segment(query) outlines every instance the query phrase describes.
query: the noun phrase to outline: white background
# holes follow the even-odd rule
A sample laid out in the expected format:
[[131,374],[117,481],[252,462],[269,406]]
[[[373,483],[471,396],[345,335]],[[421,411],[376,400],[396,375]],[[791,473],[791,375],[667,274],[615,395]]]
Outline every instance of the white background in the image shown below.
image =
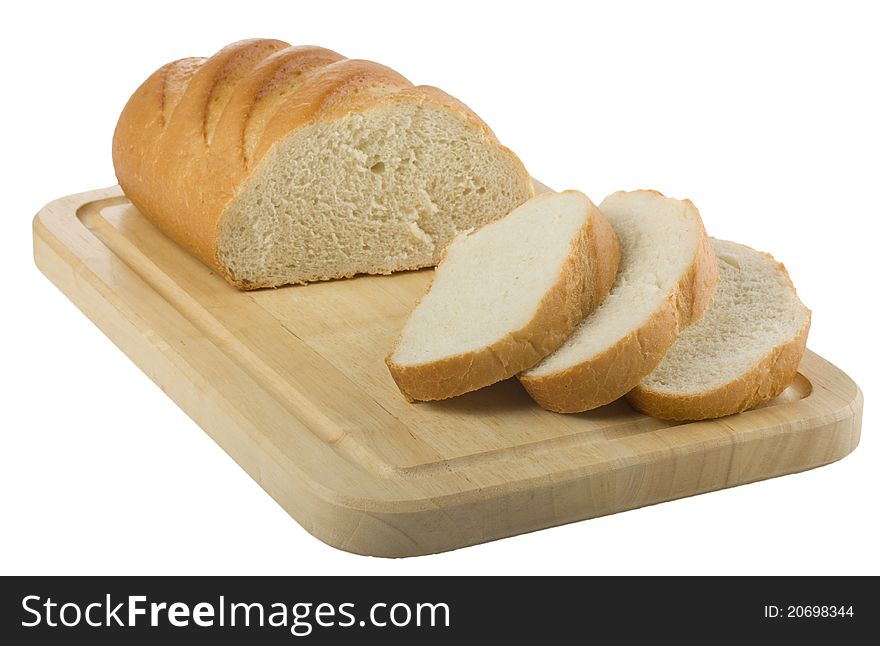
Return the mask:
[[[876,433],[876,243],[880,165],[880,21],[869,3],[714,3],[462,2],[215,2],[14,3],[5,9],[1,36],[4,232],[0,238],[3,291],[0,477],[0,573],[14,573],[437,573],[737,573],[878,573],[878,503],[880,442]],[[115,184],[109,145],[119,111],[131,92],[157,67],[179,56],[209,55],[228,42],[255,35],[326,46],[351,57],[382,61],[416,82],[437,85],[468,103],[524,161],[532,174],[555,188],[579,188],[598,201],[617,188],[653,188],[695,201],[711,234],[770,251],[784,261],[813,317],[809,346],[844,369],[862,386],[866,400],[861,447],[845,460],[814,471],[428,557],[394,560],[359,557],[330,548],[305,532],[36,270],[31,257],[31,218],[43,204],[62,195]]]

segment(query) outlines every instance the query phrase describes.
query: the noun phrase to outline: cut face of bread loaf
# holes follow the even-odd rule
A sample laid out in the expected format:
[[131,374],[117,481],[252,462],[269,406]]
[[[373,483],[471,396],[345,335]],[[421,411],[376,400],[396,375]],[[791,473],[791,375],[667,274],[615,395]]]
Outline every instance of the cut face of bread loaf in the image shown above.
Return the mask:
[[240,288],[256,288],[350,276],[360,273],[383,273],[435,265],[454,235],[500,218],[534,194],[524,166],[465,105],[435,88],[413,85],[396,72],[373,62],[348,59],[319,47],[294,47],[276,40],[251,40],[232,44],[209,59],[182,59],[157,70],[134,94],[121,115],[114,138],[113,155],[118,178],[128,197],[154,224]]
[[532,397],[545,409],[563,413],[583,412],[614,401],[633,388],[656,367],[681,330],[701,316],[711,300],[718,278],[716,261],[698,211],[691,202],[667,198],[655,191],[617,192],[606,198],[599,207],[614,229],[620,242],[620,268],[615,282],[605,301],[581,323],[561,347],[533,368],[519,375],[520,381]]
[[654,371],[627,396],[634,407],[652,416],[678,420],[693,420],[719,417],[747,410],[780,394],[793,380],[804,351],[810,324],[810,312],[799,299],[784,266],[768,255],[739,244],[712,239],[712,243],[718,259],[720,278],[716,294],[706,313],[697,323],[685,330]]
[[584,194],[574,191],[542,194],[514,210],[506,217],[474,232],[460,235],[448,248],[431,287],[415,309],[386,361],[401,392],[411,400],[438,400],[472,391],[512,376],[530,367],[557,348],[589,311],[596,307],[608,292],[616,274],[619,257],[618,241],[610,225]]

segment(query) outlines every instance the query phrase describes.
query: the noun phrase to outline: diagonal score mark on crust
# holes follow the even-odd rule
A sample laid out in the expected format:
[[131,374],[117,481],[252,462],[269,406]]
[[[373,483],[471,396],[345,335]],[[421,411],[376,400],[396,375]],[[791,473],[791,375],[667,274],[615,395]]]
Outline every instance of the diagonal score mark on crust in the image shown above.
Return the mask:
[[173,62],[160,69],[161,79],[160,106],[159,112],[160,120],[160,126],[164,128],[168,120],[167,115],[166,107],[168,103],[166,99],[168,88],[168,77],[170,69],[177,63]]
[[163,128],[170,122],[193,77],[207,59],[203,57],[190,57],[175,61],[165,66],[162,73],[162,81],[160,123]]
[[288,45],[282,41],[270,40],[256,40],[236,43],[222,50],[212,58],[221,60],[220,67],[214,71],[214,76],[205,100],[202,129],[205,143],[210,146],[214,136],[215,129],[237,86],[261,62],[272,53]]

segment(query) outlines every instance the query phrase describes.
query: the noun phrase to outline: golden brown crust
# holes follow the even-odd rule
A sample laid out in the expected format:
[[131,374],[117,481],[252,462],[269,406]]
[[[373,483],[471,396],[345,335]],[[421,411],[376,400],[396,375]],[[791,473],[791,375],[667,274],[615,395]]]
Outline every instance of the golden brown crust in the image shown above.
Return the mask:
[[614,401],[639,384],[642,379],[656,367],[676,338],[676,313],[671,299],[667,299],[659,309],[641,326],[593,358],[552,374],[537,376],[519,375],[519,380],[532,398],[544,409],[560,413],[577,413],[592,409]]
[[[589,248],[588,257],[592,274],[593,285],[588,286],[588,299],[584,315],[590,312],[600,305],[611,289],[614,283],[618,272],[620,259],[620,248],[618,238],[611,224],[593,203],[587,197],[588,207],[590,211],[588,240]],[[578,323],[582,320],[584,316],[579,316]]]
[[630,404],[639,411],[654,417],[680,421],[710,419],[742,412],[772,399],[782,393],[792,382],[804,353],[810,325],[809,315],[804,325],[794,338],[772,349],[746,373],[734,380],[709,391],[697,393],[666,393],[653,390],[644,385],[640,385],[625,396]]
[[699,320],[708,308],[713,299],[719,278],[719,272],[716,256],[697,209],[690,200],[683,200],[694,212],[699,222],[701,234],[700,243],[694,259],[688,271],[676,287],[674,293],[675,307],[678,317],[678,329],[676,335],[689,325]]
[[[162,67],[137,89],[124,108],[113,137],[113,162],[121,186],[134,205],[160,229],[238,287],[251,290],[271,285],[239,282],[226,271],[216,252],[219,227],[226,208],[269,150],[284,137],[319,120],[328,120],[363,110],[382,101],[429,101],[440,103],[482,129],[491,145],[501,146],[484,123],[465,106],[436,89],[425,86],[416,87],[396,72],[376,63],[346,59],[334,52],[318,47],[292,47],[281,40],[257,39],[230,44],[212,57],[183,59]],[[518,159],[510,153],[522,169],[524,182],[529,178]]]
[[[718,269],[715,255],[696,208],[688,199],[683,202],[692,212],[700,227],[700,240],[693,259],[687,270],[658,309],[640,326],[597,355],[554,373],[539,375],[520,374],[519,380],[533,399],[546,410],[562,413],[576,413],[594,409],[618,399],[634,388],[657,366],[682,330],[702,316],[712,299],[718,280]],[[658,191],[645,191],[663,197]]]
[[[619,262],[619,242],[609,223],[588,198],[588,216],[586,222],[572,241],[570,250],[556,283],[543,298],[530,322],[519,330],[512,332],[491,345],[477,351],[459,354],[439,361],[413,365],[396,363],[393,359],[399,340],[395,343],[385,361],[397,385],[407,399],[424,401],[445,399],[484,387],[513,376],[534,365],[561,345],[587,313],[600,304],[609,290]],[[553,194],[546,193],[532,199],[545,199]]]

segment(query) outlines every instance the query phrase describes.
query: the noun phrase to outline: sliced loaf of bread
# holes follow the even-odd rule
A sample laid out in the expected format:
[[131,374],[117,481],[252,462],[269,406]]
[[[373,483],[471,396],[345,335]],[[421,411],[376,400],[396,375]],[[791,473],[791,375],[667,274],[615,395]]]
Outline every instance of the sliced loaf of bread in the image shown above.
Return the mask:
[[464,104],[432,86],[415,86],[397,72],[374,62],[346,58],[331,50],[268,39],[252,39],[231,44],[209,58],[186,58],[162,66],[136,90],[120,116],[113,140],[113,160],[119,182],[130,200],[156,226],[239,288],[252,289],[373,273],[380,274],[435,265],[455,234],[498,219],[533,195],[530,178],[519,159],[499,142],[488,126]]
[[793,380],[805,349],[811,314],[799,299],[785,268],[770,256],[742,245],[713,239],[712,244],[718,259],[720,278],[716,294],[705,315],[696,323],[683,332],[657,367],[642,383],[626,396],[636,409],[656,417],[678,420],[695,420],[719,417],[747,410],[780,394]]
[[560,346],[582,319],[603,300],[615,279],[619,258],[618,238],[605,218],[586,196],[576,191],[542,194],[512,211],[509,215],[474,232],[460,235],[450,244],[436,272],[432,286],[415,309],[385,362],[402,393],[410,400],[439,400],[472,391],[513,376],[532,366]]
[[718,278],[716,261],[698,211],[691,202],[667,198],[655,191],[616,192],[605,199],[599,208],[612,225],[620,242],[620,269],[613,287],[602,305],[589,315],[560,348],[533,368],[519,375],[520,381],[532,397],[545,409],[563,413],[583,412],[614,401],[636,386],[656,367],[681,330],[702,315],[711,300]]

